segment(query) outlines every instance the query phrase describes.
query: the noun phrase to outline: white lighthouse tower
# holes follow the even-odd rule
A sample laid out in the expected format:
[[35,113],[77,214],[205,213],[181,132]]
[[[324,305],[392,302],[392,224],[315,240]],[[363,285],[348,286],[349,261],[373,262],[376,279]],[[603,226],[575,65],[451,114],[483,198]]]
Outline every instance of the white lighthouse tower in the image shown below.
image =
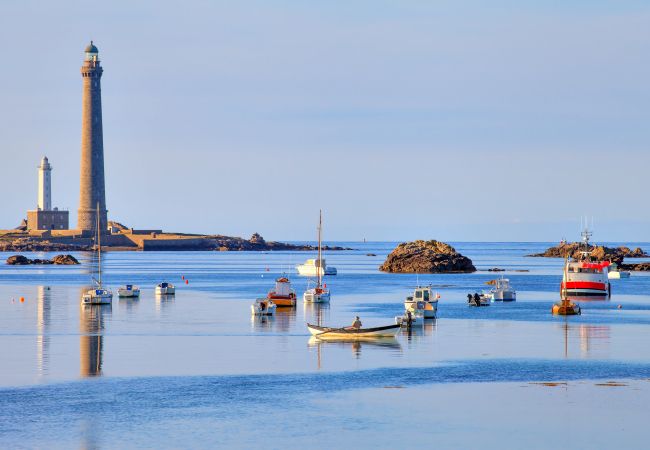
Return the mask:
[[52,168],[46,156],[44,156],[39,167],[38,186],[38,210],[46,211],[50,211],[52,208],[51,179],[51,172]]
[[37,208],[34,210],[27,211],[27,231],[46,230],[67,230],[69,226],[69,212],[66,210],[60,210],[56,207],[52,208],[52,194],[51,177],[52,167],[49,162],[48,158],[44,155],[38,168],[38,199]]

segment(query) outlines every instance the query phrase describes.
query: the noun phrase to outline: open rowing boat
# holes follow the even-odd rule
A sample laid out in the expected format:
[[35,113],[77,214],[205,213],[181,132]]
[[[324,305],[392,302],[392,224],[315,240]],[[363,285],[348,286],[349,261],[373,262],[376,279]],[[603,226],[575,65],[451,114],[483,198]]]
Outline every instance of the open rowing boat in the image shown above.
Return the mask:
[[307,326],[311,334],[320,339],[363,339],[387,337],[394,337],[400,330],[400,325],[395,324],[391,325],[371,328],[364,328],[356,329],[349,327],[339,328],[323,327],[307,323]]

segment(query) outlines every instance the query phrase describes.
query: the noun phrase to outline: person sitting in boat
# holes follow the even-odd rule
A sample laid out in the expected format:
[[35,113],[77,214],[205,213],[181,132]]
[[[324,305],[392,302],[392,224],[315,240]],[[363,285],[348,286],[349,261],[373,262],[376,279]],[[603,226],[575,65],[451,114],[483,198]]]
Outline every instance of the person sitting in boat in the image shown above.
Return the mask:
[[472,303],[473,299],[473,297],[471,293],[468,293],[467,295],[468,303]]
[[474,301],[477,306],[479,306],[481,301],[480,297],[478,293],[475,293],[474,296]]
[[358,330],[359,329],[362,327],[362,323],[359,316],[356,316],[350,328]]

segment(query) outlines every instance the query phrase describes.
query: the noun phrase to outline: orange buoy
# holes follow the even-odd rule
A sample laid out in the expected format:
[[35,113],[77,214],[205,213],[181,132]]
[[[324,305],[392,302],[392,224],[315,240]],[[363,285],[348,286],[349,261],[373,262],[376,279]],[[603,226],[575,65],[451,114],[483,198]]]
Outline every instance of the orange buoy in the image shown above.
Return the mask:
[[185,280],[185,278],[183,274],[181,278],[184,280]]
[[25,298],[24,297],[20,297],[20,302],[24,302],[25,300]]
[[189,284],[189,280],[186,279],[185,282],[185,284]]

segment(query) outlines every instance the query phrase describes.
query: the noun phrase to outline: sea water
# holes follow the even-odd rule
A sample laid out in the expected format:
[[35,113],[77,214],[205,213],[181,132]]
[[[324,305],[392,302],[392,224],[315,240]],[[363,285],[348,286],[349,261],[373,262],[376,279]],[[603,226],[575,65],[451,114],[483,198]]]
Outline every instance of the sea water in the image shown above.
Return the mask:
[[[327,264],[338,268],[338,275],[324,278],[333,296],[330,305],[304,304],[300,299],[308,280],[296,275],[294,266],[313,256],[313,252],[105,252],[102,258],[103,280],[116,294],[111,306],[80,307],[80,297],[96,270],[97,262],[91,253],[75,253],[81,266],[0,266],[0,448],[193,448],[223,446],[238,448],[322,448],[352,444],[358,447],[457,447],[519,448],[525,443],[531,448],[620,446],[644,448],[640,420],[650,396],[650,276],[635,272],[630,279],[612,280],[612,299],[603,301],[581,301],[582,316],[566,318],[551,316],[550,307],[558,299],[563,260],[525,257],[544,250],[549,243],[453,243],[456,249],[473,260],[479,271],[472,274],[386,274],[376,270],[397,243],[335,243],[355,250],[325,253]],[[388,341],[351,343],[321,342],[310,337],[305,323],[340,326],[349,324],[358,314],[365,326],[389,324],[403,312],[403,301],[416,284],[432,284],[440,296],[438,319]],[[279,310],[273,318],[250,317],[250,302],[265,295],[282,273],[288,273],[299,297],[296,309]],[[517,301],[478,308],[467,307],[466,294],[490,289],[486,282],[503,274],[517,291]],[[152,288],[162,280],[177,284],[175,297],[156,298]],[[118,285],[138,284],[143,292],[139,299],[118,299]],[[561,418],[581,432],[559,441],[548,427],[563,427]],[[625,428],[625,433],[613,439],[611,429]],[[506,272],[486,272],[497,266]],[[538,438],[533,445],[526,436]]]

